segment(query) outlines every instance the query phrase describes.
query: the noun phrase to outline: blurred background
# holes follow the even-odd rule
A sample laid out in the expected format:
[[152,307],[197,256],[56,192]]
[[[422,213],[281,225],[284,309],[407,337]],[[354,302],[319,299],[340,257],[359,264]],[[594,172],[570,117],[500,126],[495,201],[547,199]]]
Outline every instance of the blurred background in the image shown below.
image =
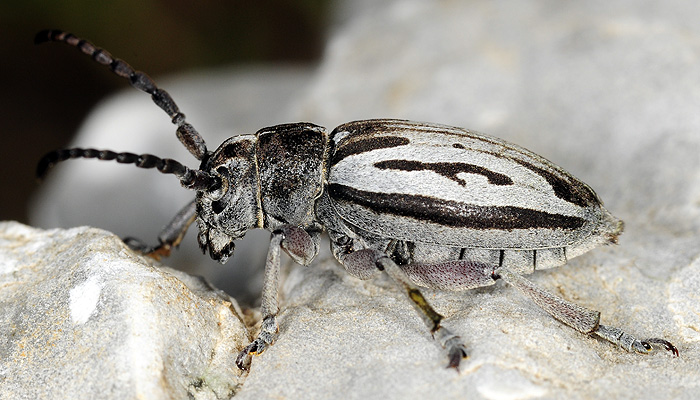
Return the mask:
[[37,160],[48,151],[66,146],[89,111],[104,97],[130,85],[76,50],[61,44],[34,46],[33,36],[42,29],[53,28],[63,29],[85,38],[131,64],[135,69],[145,71],[158,82],[160,76],[224,65],[280,64],[312,64],[321,56],[332,0],[270,0],[263,2],[216,0],[195,3],[181,0],[121,0],[104,3],[84,0],[53,1],[0,1],[0,52],[3,56],[0,65],[0,109],[2,113],[3,143],[0,147],[0,177],[3,194],[0,198],[0,220],[16,220],[27,224],[29,200],[39,185],[34,176]]

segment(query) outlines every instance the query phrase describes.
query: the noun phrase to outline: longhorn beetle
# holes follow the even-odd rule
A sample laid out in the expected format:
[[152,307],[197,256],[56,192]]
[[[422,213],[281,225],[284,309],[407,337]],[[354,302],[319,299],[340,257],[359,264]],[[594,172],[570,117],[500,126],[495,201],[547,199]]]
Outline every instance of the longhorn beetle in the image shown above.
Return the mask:
[[598,245],[616,243],[624,224],[609,213],[593,190],[564,170],[532,152],[497,138],[454,127],[389,119],[355,121],[338,126],[329,134],[325,128],[309,123],[290,123],[261,129],[256,133],[230,137],[214,151],[208,150],[202,137],[187,121],[167,92],[157,87],[150,77],[90,43],[63,31],[49,30],[38,33],[35,42],[58,41],[75,47],[149,95],[173,120],[179,140],[201,164],[193,170],[172,159],[103,150],[73,148],[49,152],[38,164],[37,174],[41,179],[54,164],[72,158],[94,158],[132,164],[177,176],[182,186],[197,194],[160,233],[158,246],[150,247],[135,239],[124,240],[133,249],[154,257],[167,256],[181,241],[188,227],[197,220],[199,248],[223,264],[234,252],[234,242],[251,229],[262,228],[272,232],[265,267],[261,310],[263,319],[259,335],[237,355],[237,367],[248,370],[253,354],[260,354],[275,341],[278,331],[278,280],[281,248],[297,263],[308,266],[318,253],[322,230],[330,236],[332,253],[352,276],[367,280],[378,271],[385,271],[404,291],[433,335],[448,353],[449,367],[457,368],[467,352],[459,337],[442,326],[442,319],[421,294],[419,287],[456,291],[491,285],[500,278],[523,293],[553,317],[580,332],[602,338],[626,350],[646,353],[659,346],[678,356],[677,348],[667,340],[656,338],[640,340],[618,328],[599,324],[600,313],[578,306],[534,285],[522,275],[561,265]]

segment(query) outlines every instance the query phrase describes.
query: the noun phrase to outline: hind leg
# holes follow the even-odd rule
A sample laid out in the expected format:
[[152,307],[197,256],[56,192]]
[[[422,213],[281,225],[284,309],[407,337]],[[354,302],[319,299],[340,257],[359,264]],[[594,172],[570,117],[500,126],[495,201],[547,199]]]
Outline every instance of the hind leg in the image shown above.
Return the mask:
[[660,347],[671,352],[674,356],[678,356],[678,351],[676,347],[665,339],[655,338],[640,340],[618,328],[598,324],[601,316],[599,312],[587,309],[565,300],[537,286],[522,276],[505,268],[498,268],[495,272],[496,277],[500,278],[516,288],[522,293],[526,295],[545,311],[558,320],[582,333],[594,335],[606,340],[629,352],[633,351],[644,354],[648,353],[653,350],[655,346]]

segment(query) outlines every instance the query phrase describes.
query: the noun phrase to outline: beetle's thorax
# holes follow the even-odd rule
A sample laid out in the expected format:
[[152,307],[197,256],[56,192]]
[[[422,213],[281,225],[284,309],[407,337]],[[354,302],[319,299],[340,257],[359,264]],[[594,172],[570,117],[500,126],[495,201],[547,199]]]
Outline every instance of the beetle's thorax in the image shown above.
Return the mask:
[[320,196],[323,186],[323,161],[328,138],[325,128],[309,123],[293,123],[264,128],[257,132],[257,162],[259,177],[259,189],[263,220],[263,228],[273,230],[280,226],[289,224],[308,228],[315,221],[314,206],[315,199]]

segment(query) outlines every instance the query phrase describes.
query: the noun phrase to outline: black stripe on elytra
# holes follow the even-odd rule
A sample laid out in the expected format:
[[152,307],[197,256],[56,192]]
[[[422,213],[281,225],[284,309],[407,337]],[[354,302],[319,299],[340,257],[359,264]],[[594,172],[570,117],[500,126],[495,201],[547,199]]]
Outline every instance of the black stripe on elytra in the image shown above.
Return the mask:
[[388,169],[406,171],[433,171],[447,178],[456,182],[462,186],[466,185],[465,181],[456,175],[460,173],[469,173],[482,175],[487,178],[490,184],[502,186],[507,185],[513,185],[512,179],[506,175],[472,164],[459,162],[448,162],[426,163],[418,161],[408,160],[387,160],[374,163],[374,167],[381,169]]
[[544,178],[551,186],[556,196],[561,199],[581,207],[586,207],[600,204],[598,197],[590,187],[574,178],[570,176],[562,176],[536,166],[523,160],[511,159],[529,169]]
[[341,202],[347,202],[359,205],[379,214],[387,214],[397,216],[407,217],[421,221],[439,224],[449,227],[487,230],[492,229],[504,230],[537,228],[574,230],[584,225],[585,219],[577,217],[555,214],[514,206],[480,206],[419,195],[414,195],[390,193],[378,193],[360,190],[340,184],[328,184],[328,193],[334,199]]
[[330,159],[330,166],[334,165],[343,159],[350,156],[364,153],[379,149],[383,149],[396,147],[409,144],[411,142],[408,138],[397,136],[375,136],[356,140],[352,140],[340,146]]

